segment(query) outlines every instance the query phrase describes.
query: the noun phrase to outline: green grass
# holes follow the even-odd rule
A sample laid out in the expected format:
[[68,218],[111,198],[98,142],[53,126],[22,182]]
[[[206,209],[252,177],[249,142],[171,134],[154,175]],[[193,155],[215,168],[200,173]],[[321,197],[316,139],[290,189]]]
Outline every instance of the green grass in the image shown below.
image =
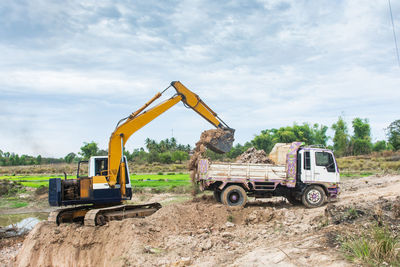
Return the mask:
[[356,178],[361,177],[365,177],[374,175],[377,173],[369,172],[348,172],[342,171],[344,172],[340,172],[340,176],[343,177],[352,177]]
[[172,181],[174,180],[168,181],[139,181],[131,180],[131,184],[132,186],[141,187],[157,187],[170,186],[174,186],[189,185],[190,183],[190,181]]
[[28,203],[24,201],[18,200],[11,198],[4,198],[0,199],[0,208],[17,208],[24,207],[28,206]]
[[[167,188],[181,186],[185,186],[190,184],[190,179],[189,174],[181,174],[167,173],[162,175],[160,174],[134,174],[130,176],[131,180],[132,186],[137,187]],[[27,187],[37,188],[41,186],[48,186],[48,180],[51,178],[63,178],[63,176],[49,175],[51,176],[36,176],[23,175],[19,176],[0,176],[0,179],[8,179],[8,180],[21,182],[21,184]],[[72,179],[76,178],[76,176],[68,176],[67,179]]]
[[48,187],[49,182],[48,181],[48,180],[44,181],[33,181],[25,182],[21,182],[22,185],[26,187],[39,188],[40,186],[44,186]]
[[[22,175],[20,176],[0,176],[0,179],[5,179],[13,181],[21,181],[19,182],[28,181],[47,181],[51,178],[63,178],[65,177],[61,175],[35,176],[26,175]],[[67,176],[68,179],[72,179],[77,177],[76,176]]]
[[139,180],[170,180],[168,181],[175,180],[181,180],[190,181],[190,179],[189,174],[175,174],[171,175],[167,174],[166,175],[154,174],[144,174],[136,175],[136,174],[130,176],[132,181]]

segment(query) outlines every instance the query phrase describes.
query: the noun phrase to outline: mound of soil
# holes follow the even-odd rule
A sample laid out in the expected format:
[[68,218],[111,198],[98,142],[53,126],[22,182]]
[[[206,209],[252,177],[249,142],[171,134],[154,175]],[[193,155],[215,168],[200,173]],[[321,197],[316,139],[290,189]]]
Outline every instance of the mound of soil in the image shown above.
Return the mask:
[[[98,227],[88,227],[75,224],[66,224],[59,226],[45,222],[40,223],[28,235],[16,259],[16,266],[129,266],[129,264],[136,266],[170,265],[172,263],[182,261],[182,257],[192,259],[194,254],[208,251],[212,248],[223,250],[227,243],[234,239],[234,235],[230,231],[241,225],[249,225],[255,223],[266,223],[281,216],[271,207],[255,207],[244,209],[231,209],[220,204],[210,203],[208,198],[199,198],[198,203],[188,202],[164,207],[154,214],[143,219],[136,218],[119,221],[113,221],[104,226]],[[248,234],[244,231],[239,234],[244,237]],[[168,263],[163,259],[167,253]]]
[[4,179],[0,180],[0,197],[6,195],[14,195],[20,190],[24,188],[25,187],[21,184],[17,182],[8,180],[7,179]]
[[236,162],[239,163],[266,163],[271,164],[273,163],[268,157],[264,150],[257,150],[256,148],[252,147],[251,147],[243,153],[236,158]]

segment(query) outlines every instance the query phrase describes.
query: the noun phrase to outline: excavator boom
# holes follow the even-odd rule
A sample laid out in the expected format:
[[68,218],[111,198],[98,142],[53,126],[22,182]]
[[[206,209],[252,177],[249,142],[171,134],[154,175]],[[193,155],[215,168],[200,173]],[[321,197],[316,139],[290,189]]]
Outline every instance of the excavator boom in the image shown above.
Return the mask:
[[[178,81],[172,81],[170,87],[172,86],[177,92],[173,97],[157,105],[146,111],[144,110],[161,96],[169,87],[161,93],[158,93],[142,107],[126,118],[120,121],[110,138],[109,144],[108,165],[108,182],[110,186],[114,186],[117,182],[118,173],[122,174],[123,173],[121,165],[124,164],[123,157],[123,153],[124,147],[131,135],[154,119],[156,118],[176,104],[181,101],[188,107],[192,109],[217,128],[225,130],[225,134],[220,136],[210,144],[209,148],[218,153],[226,153],[232,148],[234,130],[226,125],[218,116],[215,112],[202,101],[199,96],[191,91]],[[121,181],[126,180],[121,177]]]

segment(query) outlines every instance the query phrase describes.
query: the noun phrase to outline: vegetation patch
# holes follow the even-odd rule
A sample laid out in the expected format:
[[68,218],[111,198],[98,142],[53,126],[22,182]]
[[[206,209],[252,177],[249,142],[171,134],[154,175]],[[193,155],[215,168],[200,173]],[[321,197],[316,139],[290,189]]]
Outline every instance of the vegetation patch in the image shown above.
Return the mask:
[[342,250],[345,254],[347,259],[358,264],[370,266],[400,266],[400,238],[394,232],[383,226],[374,226],[363,230],[359,233],[355,234],[350,234],[340,237],[339,242]]

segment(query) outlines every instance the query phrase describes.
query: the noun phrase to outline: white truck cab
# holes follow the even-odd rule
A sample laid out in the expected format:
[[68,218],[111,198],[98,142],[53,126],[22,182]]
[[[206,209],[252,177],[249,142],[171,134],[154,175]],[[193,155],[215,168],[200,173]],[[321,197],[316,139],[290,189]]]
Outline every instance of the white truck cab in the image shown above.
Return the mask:
[[299,151],[298,155],[301,159],[301,166],[296,167],[301,169],[300,180],[305,183],[313,183],[317,182],[330,183],[337,183],[340,181],[340,177],[339,172],[335,158],[331,150],[321,148],[311,147],[304,147]]

